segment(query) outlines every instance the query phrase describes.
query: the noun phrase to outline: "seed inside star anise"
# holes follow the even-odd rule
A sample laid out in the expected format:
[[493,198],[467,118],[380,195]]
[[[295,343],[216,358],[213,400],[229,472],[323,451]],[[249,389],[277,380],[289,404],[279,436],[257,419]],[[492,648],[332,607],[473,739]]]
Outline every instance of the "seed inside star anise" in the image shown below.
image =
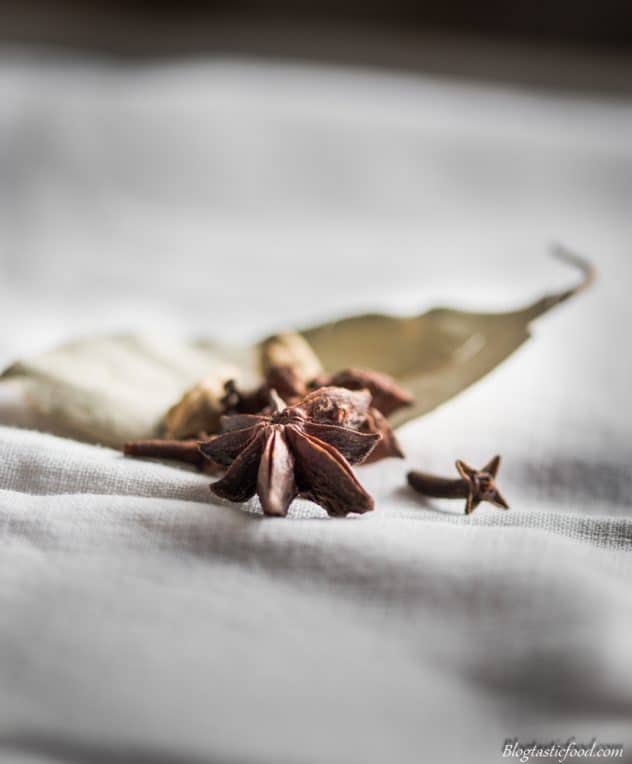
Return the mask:
[[227,468],[223,478],[210,486],[216,495],[235,502],[243,502],[258,494],[265,515],[285,516],[293,499],[300,496],[320,504],[330,515],[344,516],[351,512],[362,513],[373,509],[373,500],[357,480],[350,465],[363,462],[380,439],[379,433],[362,433],[354,428],[365,419],[371,398],[366,390],[354,392],[338,388],[323,388],[288,406],[273,389],[269,391],[269,404],[265,414],[237,414],[221,418],[221,435],[200,444],[200,450],[206,457]]
[[386,374],[372,370],[353,368],[348,368],[333,374],[321,374],[311,381],[309,386],[314,389],[324,386],[335,386],[353,390],[368,389],[372,397],[371,406],[387,417],[403,406],[411,405],[414,401],[413,396],[401,387],[393,378]]

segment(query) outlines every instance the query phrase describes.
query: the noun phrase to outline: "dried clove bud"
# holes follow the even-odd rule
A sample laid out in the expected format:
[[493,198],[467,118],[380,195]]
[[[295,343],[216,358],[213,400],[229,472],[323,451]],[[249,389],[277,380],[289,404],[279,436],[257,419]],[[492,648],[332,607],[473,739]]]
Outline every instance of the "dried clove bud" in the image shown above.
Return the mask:
[[408,472],[408,481],[412,488],[427,496],[442,498],[466,498],[465,513],[470,514],[483,501],[489,502],[500,508],[508,509],[509,505],[496,487],[495,481],[500,465],[501,458],[498,454],[486,465],[480,470],[475,469],[462,460],[456,460],[456,466],[461,478],[457,479],[449,479],[417,471]]
[[215,475],[222,470],[219,465],[204,457],[199,448],[200,441],[196,439],[184,440],[148,439],[127,442],[124,446],[124,453],[129,456],[172,460],[193,465],[208,474]]
[[347,424],[363,419],[370,400],[368,391],[353,392],[334,388],[327,388],[311,394],[295,405],[287,407],[280,397],[272,390],[268,415],[239,414],[221,418],[222,434],[200,445],[201,453],[228,468],[223,478],[210,486],[216,495],[235,502],[245,502],[257,492],[265,515],[285,516],[292,501],[299,495],[323,506],[331,516],[344,516],[351,512],[363,513],[373,509],[373,500],[360,484],[349,465],[362,463],[380,439],[380,434],[360,433]]

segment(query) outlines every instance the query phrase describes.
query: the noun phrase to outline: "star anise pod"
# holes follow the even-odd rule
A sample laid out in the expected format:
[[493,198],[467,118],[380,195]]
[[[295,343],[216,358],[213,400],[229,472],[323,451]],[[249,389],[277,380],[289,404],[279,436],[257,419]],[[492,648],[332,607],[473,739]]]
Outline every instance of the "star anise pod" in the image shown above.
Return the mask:
[[385,458],[403,458],[405,457],[398,440],[389,422],[386,418],[377,408],[371,407],[368,412],[366,422],[359,430],[363,432],[373,432],[381,435],[381,439],[365,461],[365,463],[372,463]]
[[403,406],[411,405],[414,401],[413,396],[401,387],[393,378],[386,374],[372,370],[353,368],[348,368],[333,374],[321,374],[309,383],[313,389],[324,386],[337,386],[352,390],[368,389],[371,394],[372,398],[371,406],[387,417]]
[[228,468],[223,478],[210,486],[216,495],[234,502],[245,502],[256,493],[259,497],[264,513],[268,515],[285,516],[292,501],[299,495],[321,505],[330,515],[344,516],[351,512],[362,513],[373,509],[373,500],[357,480],[350,465],[363,462],[381,437],[378,433],[360,433],[353,426],[365,419],[371,395],[366,391],[353,392],[337,388],[324,388],[307,396],[294,405],[287,406],[274,390],[270,391],[269,413],[263,414],[238,414],[221,418],[222,434],[199,445],[201,452],[210,459]]
[[310,387],[317,388],[323,385],[333,385],[352,390],[368,389],[372,396],[371,405],[365,422],[360,429],[365,432],[376,432],[381,434],[382,438],[365,462],[369,463],[391,457],[404,458],[403,452],[387,418],[395,411],[401,407],[412,404],[414,398],[390,376],[376,371],[353,368],[349,368],[332,375],[321,374],[310,383]]
[[383,458],[394,457],[403,458],[403,453],[395,435],[386,417],[402,406],[409,405],[413,402],[412,396],[397,384],[395,380],[388,375],[374,371],[349,368],[332,375],[323,373],[307,383],[301,377],[297,370],[290,366],[271,366],[267,369],[265,382],[253,391],[241,392],[232,380],[226,384],[226,394],[222,400],[228,413],[268,413],[267,402],[270,390],[274,388],[289,405],[304,397],[308,389],[316,390],[325,387],[337,387],[355,391],[368,390],[371,395],[371,403],[363,420],[351,425],[366,433],[379,433],[382,437],[366,461],[373,462]]

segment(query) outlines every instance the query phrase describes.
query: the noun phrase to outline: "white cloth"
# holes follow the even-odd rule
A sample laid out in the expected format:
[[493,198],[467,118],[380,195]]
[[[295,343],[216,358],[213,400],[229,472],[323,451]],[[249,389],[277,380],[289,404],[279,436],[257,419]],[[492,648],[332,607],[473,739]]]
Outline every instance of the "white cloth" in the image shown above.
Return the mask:
[[[230,63],[119,67],[4,55],[0,68],[0,318],[0,354],[4,362],[80,333],[126,329],[197,333],[242,340],[273,330],[369,308],[409,312],[444,303],[485,311],[520,305],[575,278],[544,254],[548,239],[558,238],[593,259],[601,272],[597,286],[537,322],[534,338],[482,382],[400,432],[407,458],[359,468],[357,472],[377,501],[373,515],[331,521],[308,502],[296,502],[289,520],[261,519],[254,502],[245,510],[211,499],[206,476],[162,464],[129,460],[113,451],[10,427],[0,428],[0,757],[9,762],[232,762],[313,764],[500,760],[504,739],[604,741],[632,746],[632,492],[630,391],[630,215],[632,208],[632,104],[477,88],[401,76]],[[483,506],[466,519],[459,503],[424,502],[405,487],[405,470],[415,466],[449,474],[456,456],[480,465],[498,451],[504,455],[499,484],[513,508],[507,513]]]

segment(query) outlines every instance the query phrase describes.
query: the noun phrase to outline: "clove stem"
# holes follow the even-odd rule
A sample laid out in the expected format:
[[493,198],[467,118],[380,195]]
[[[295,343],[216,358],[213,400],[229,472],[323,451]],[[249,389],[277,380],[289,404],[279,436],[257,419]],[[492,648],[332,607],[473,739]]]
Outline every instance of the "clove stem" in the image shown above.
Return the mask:
[[131,456],[174,460],[202,467],[205,463],[206,459],[199,450],[199,441],[195,439],[182,441],[173,440],[148,439],[128,442],[124,445],[124,453]]
[[470,484],[464,479],[452,479],[440,477],[419,471],[410,471],[407,476],[409,484],[417,491],[428,496],[438,498],[467,498],[470,491]]

